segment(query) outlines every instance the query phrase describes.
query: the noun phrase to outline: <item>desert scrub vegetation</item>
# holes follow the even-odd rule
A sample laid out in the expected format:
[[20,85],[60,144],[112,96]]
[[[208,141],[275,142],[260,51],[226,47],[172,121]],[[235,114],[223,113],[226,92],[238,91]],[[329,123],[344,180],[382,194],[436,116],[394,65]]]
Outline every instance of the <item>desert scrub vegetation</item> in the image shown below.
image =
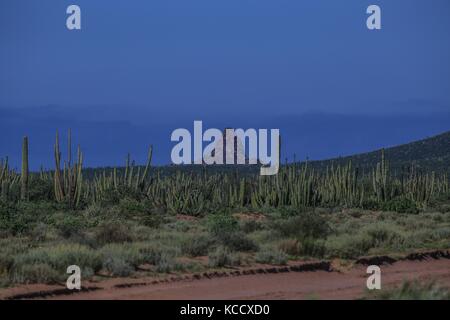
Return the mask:
[[90,276],[94,273],[99,271],[101,267],[101,259],[97,252],[87,247],[75,244],[66,244],[43,248],[37,248],[21,253],[14,257],[9,270],[11,283],[24,283],[43,282],[54,282],[63,278],[69,265],[78,265],[85,276]]
[[79,264],[85,277],[128,276],[144,272],[151,274],[181,272],[195,268],[221,268],[247,263],[285,264],[289,259],[326,258],[354,259],[364,255],[407,251],[426,248],[450,248],[450,198],[449,181],[447,175],[421,171],[412,165],[399,172],[391,172],[389,162],[382,151],[376,166],[363,172],[349,163],[316,170],[307,163],[282,165],[277,176],[260,176],[247,166],[243,172],[236,169],[220,170],[203,166],[180,168],[151,168],[152,147],[145,165],[137,166],[128,154],[124,168],[83,169],[83,152],[78,148],[75,158],[71,153],[71,138],[69,133],[66,157],[61,156],[59,136],[55,138],[54,155],[55,165],[53,169],[30,172],[28,166],[28,139],[24,139],[21,171],[11,169],[7,159],[0,160],[0,285],[34,282],[57,282],[64,278],[67,265]]
[[365,299],[395,300],[450,300],[450,292],[449,288],[443,287],[432,281],[418,282],[420,281],[404,281],[400,286],[395,288],[385,289],[375,292],[371,292],[366,295]]
[[[198,218],[185,220],[182,216],[166,214],[161,218],[159,213],[138,213],[133,216],[117,214],[121,209],[116,205],[97,207],[88,207],[84,210],[64,212],[57,206],[38,205],[35,216],[29,206],[15,206],[15,213],[27,215],[27,228],[9,230],[3,226],[0,242],[0,285],[5,286],[23,283],[45,282],[50,283],[65,280],[67,266],[74,264],[81,266],[85,279],[115,276],[124,277],[139,274],[157,275],[163,273],[175,273],[212,268],[223,268],[255,263],[282,265],[291,259],[331,259],[335,258],[354,259],[365,255],[406,252],[425,248],[444,249],[450,247],[450,212],[423,212],[416,214],[389,212],[376,212],[359,209],[334,211],[324,210],[312,210],[308,212],[290,209],[279,212],[273,209],[256,214],[256,220],[225,213],[211,214]],[[148,226],[147,218],[155,214],[160,218],[158,225]],[[112,220],[106,219],[112,211]]]
[[208,216],[207,224],[207,228],[211,236],[215,242],[220,244],[234,251],[253,251],[257,250],[257,246],[244,232],[240,230],[238,220],[231,215],[227,214],[217,214]]
[[218,268],[222,267],[239,266],[241,263],[241,257],[240,255],[230,251],[231,250],[227,248],[222,246],[219,246],[213,251],[209,253],[208,258],[208,265],[211,267]]
[[280,250],[275,249],[270,247],[266,247],[259,250],[255,256],[255,261],[259,263],[268,264],[280,265],[284,265],[286,264],[288,259],[286,254]]
[[[29,171],[28,137],[24,137],[23,142],[21,172],[11,169],[7,158],[0,160],[0,198],[3,203],[32,202],[49,202],[60,206],[68,210],[78,210],[94,204],[101,206],[117,205],[120,212],[125,215],[131,216],[144,213],[156,213],[183,214],[193,216],[202,216],[209,213],[227,212],[239,210],[260,210],[264,208],[280,208],[287,207],[302,210],[309,208],[333,208],[338,207],[388,211],[414,214],[429,207],[432,203],[448,197],[450,193],[448,175],[422,171],[413,164],[406,164],[400,172],[391,172],[389,161],[382,150],[373,168],[362,171],[350,163],[332,165],[322,170],[316,170],[307,163],[284,164],[276,176],[259,176],[253,166],[246,166],[241,170],[222,170],[200,166],[190,166],[176,170],[169,168],[151,168],[153,148],[149,148],[147,162],[143,165],[136,165],[128,154],[124,167],[97,169],[83,169],[83,153],[80,147],[76,150],[76,156],[72,155],[71,134],[69,130],[66,157],[61,155],[59,134],[56,134],[54,149],[54,168],[46,171],[34,172]],[[152,222],[158,223],[158,218]]]

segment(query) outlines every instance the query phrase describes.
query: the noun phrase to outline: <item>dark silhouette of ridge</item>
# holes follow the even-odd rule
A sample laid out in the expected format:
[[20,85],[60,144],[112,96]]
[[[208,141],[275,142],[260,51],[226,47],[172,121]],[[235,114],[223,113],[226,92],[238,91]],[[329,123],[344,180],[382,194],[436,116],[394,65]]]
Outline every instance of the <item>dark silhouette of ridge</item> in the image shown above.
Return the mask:
[[[431,172],[432,171],[443,173],[443,172],[450,173],[450,131],[443,133],[429,138],[393,147],[385,148],[385,155],[390,164],[391,169],[398,171],[405,167],[413,165],[422,170]],[[381,157],[381,149],[370,152],[319,161],[311,161],[310,164],[317,169],[325,169],[327,166],[345,164],[351,161],[354,166],[363,169],[369,169],[374,167]]]

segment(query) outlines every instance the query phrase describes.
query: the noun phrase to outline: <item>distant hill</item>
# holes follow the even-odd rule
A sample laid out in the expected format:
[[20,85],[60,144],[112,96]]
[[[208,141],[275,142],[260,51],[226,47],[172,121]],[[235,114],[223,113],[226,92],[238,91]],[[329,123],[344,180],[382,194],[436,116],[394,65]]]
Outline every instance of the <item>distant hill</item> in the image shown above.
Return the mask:
[[185,128],[192,130],[193,120],[203,120],[204,128],[279,128],[282,138],[282,162],[295,160],[302,161],[306,159],[323,160],[342,156],[360,154],[385,147],[399,145],[432,136],[450,130],[450,109],[444,113],[414,114],[416,113],[379,115],[315,113],[284,115],[257,113],[243,114],[237,117],[233,112],[219,117],[217,108],[212,108],[208,114],[174,114],[170,108],[162,108],[157,112],[152,108],[135,108],[123,106],[114,106],[74,108],[61,106],[57,107],[4,108],[0,107],[0,128],[8,134],[0,135],[0,159],[8,156],[11,167],[21,169],[21,149],[23,136],[29,136],[29,160],[31,170],[39,170],[41,166],[50,169],[54,167],[54,146],[56,130],[60,133],[62,155],[66,154],[67,129],[71,128],[74,147],[80,145],[84,155],[84,167],[123,166],[128,152],[137,164],[145,164],[148,146],[154,145],[153,165],[163,165],[171,163],[170,154],[175,143],[170,138],[173,130],[177,128]]
[[[426,139],[384,149],[385,151],[385,157],[390,163],[391,172],[401,172],[402,168],[407,168],[414,164],[419,170],[429,172],[434,171],[438,173],[446,173],[450,175],[450,131],[442,134]],[[326,160],[314,161],[308,161],[309,165],[320,171],[324,170],[328,167],[340,165],[344,165],[351,161],[354,168],[358,167],[367,173],[371,171],[381,159],[381,149],[370,152]],[[170,166],[155,166],[151,171],[152,174],[170,175],[179,170],[187,172],[202,172],[205,170],[210,173],[225,172],[235,172],[241,175],[252,174],[258,174],[260,166],[256,165],[237,166],[233,165],[201,166],[194,165],[176,166],[168,165]],[[110,174],[114,168],[107,167],[105,168],[87,168],[84,170],[86,177],[90,178],[105,171]],[[121,175],[124,169],[122,166],[118,168]]]
[[[392,170],[400,170],[406,166],[414,165],[421,170],[450,173],[450,131],[442,134],[418,141],[388,148],[385,148],[385,157],[389,162]],[[324,169],[328,166],[341,164],[345,164],[351,161],[354,166],[363,169],[369,169],[374,167],[381,158],[381,149],[375,151],[354,155],[319,161],[311,161],[310,164],[317,169]]]

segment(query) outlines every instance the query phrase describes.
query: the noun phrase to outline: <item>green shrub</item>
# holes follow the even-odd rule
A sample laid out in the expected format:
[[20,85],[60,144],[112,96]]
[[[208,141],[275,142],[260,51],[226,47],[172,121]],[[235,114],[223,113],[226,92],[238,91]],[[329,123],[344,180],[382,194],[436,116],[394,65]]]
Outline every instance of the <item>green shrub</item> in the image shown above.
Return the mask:
[[48,179],[30,179],[28,189],[28,196],[29,200],[34,202],[41,201],[54,201],[54,188],[53,181]]
[[415,232],[410,234],[406,237],[404,242],[406,247],[412,248],[416,247],[417,248],[422,247],[426,244],[443,240],[450,240],[450,227],[439,227],[441,228],[419,230]]
[[435,240],[450,239],[450,227],[441,227],[433,230],[432,231],[430,236],[430,240]]
[[148,227],[153,228],[157,228],[161,226],[164,222],[164,216],[158,213],[151,213],[153,214],[149,214],[142,218],[142,224]]
[[284,219],[294,217],[307,212],[311,209],[309,208],[300,208],[293,206],[281,206],[276,209],[276,213],[282,218]]
[[263,229],[262,223],[258,221],[252,220],[247,220],[240,223],[240,229],[245,233],[250,233]]
[[14,260],[15,256],[19,255],[27,251],[29,245],[23,241],[18,241],[18,238],[12,238],[8,239],[0,239],[0,274],[4,273],[11,269],[12,265],[14,264]]
[[326,219],[317,214],[311,213],[304,213],[297,216],[290,218],[286,220],[278,220],[272,223],[272,227],[279,233],[281,237],[286,238],[299,238],[297,239],[312,238],[316,239],[319,238],[325,238],[331,233],[331,229]]
[[416,214],[419,212],[419,208],[416,202],[406,198],[396,198],[394,199],[386,202],[380,207],[384,211],[394,211],[400,213],[407,213]]
[[0,205],[0,230],[1,230],[12,235],[26,234],[39,219],[40,214],[41,216],[40,204],[34,204],[26,202],[15,204],[2,202]]
[[59,272],[66,272],[68,266],[73,265],[77,265],[82,269],[88,267],[95,271],[100,270],[102,264],[99,255],[94,251],[85,246],[64,244],[53,247],[33,249],[25,253],[17,255],[14,259],[14,262],[12,268],[17,268],[26,265],[32,265],[41,263],[48,264]]
[[139,252],[142,258],[144,263],[146,263],[156,265],[161,261],[163,253],[163,249],[162,248],[158,248],[154,246],[143,246],[139,248]]
[[366,210],[378,210],[380,209],[380,205],[379,201],[376,198],[372,197],[368,197],[370,198],[365,198],[362,203],[362,208]]
[[199,235],[201,236],[196,236],[190,237],[185,241],[181,244],[181,249],[182,253],[186,254],[186,255],[194,257],[207,255],[208,252],[210,247],[213,243],[215,241],[206,235]]
[[243,233],[239,229],[238,221],[232,216],[223,214],[220,214],[211,216],[207,222],[207,226],[212,236],[216,241],[222,245],[227,247],[233,251],[252,251],[257,249],[256,244]]
[[324,257],[327,251],[326,245],[326,241],[322,239],[316,239],[306,238],[301,240],[293,239],[287,239],[279,242],[277,248],[284,253],[291,256],[298,257],[313,257],[320,258]]
[[394,225],[385,223],[381,223],[373,224],[366,227],[361,230],[362,233],[366,233],[371,239],[372,245],[374,247],[382,247],[399,248],[403,243],[405,239],[404,237]]
[[133,238],[128,225],[122,222],[116,221],[111,221],[109,222],[105,222],[100,224],[95,232],[95,239],[98,244],[102,245],[112,243],[118,243],[129,242],[133,240]]
[[389,224],[385,222],[380,222],[364,227],[354,233],[348,233],[332,236],[328,238],[325,244],[327,255],[331,257],[338,257],[348,259],[357,258],[364,255],[367,255],[372,248],[395,249],[402,249],[405,245],[406,239],[395,224]]
[[207,223],[208,230],[215,236],[221,237],[224,234],[228,234],[237,231],[239,227],[238,222],[232,215],[222,214],[218,214],[214,215],[211,215],[208,220]]
[[159,258],[155,265],[156,267],[156,271],[160,273],[168,273],[174,270],[175,269],[182,269],[180,265],[176,263],[174,257],[168,254],[162,253],[159,257]]
[[128,265],[134,269],[144,262],[144,258],[139,249],[138,246],[131,244],[109,244],[100,249],[99,253],[102,260],[102,266],[111,272],[115,272],[114,268],[115,265],[125,267],[123,266]]
[[120,193],[114,188],[112,187],[101,192],[100,198],[98,202],[99,206],[105,207],[119,204],[121,197]]
[[78,216],[71,215],[69,214],[70,215],[65,215],[61,220],[57,220],[55,224],[55,226],[62,237],[67,239],[72,237],[79,236],[85,228],[84,220],[82,217]]
[[103,262],[103,268],[111,274],[111,275],[116,276],[122,277],[129,276],[135,270],[131,264],[121,257],[115,256],[107,256]]
[[32,241],[35,242],[42,242],[46,240],[48,232],[49,226],[44,223],[39,223],[34,226],[34,227],[29,233],[29,235]]
[[301,250],[301,246],[299,241],[296,239],[286,239],[281,241],[278,245],[278,249],[283,252],[287,254],[292,256],[296,256],[300,255]]
[[208,263],[210,267],[215,267],[236,266],[241,264],[241,260],[239,255],[233,253],[227,248],[220,246],[218,247],[208,255]]
[[443,204],[439,206],[437,210],[442,213],[449,213],[450,211],[450,204]]
[[450,289],[442,287],[438,285],[434,282],[421,283],[417,281],[405,281],[400,287],[392,289],[378,291],[374,293],[369,294],[367,298],[371,298],[385,300],[450,300]]
[[325,243],[326,251],[327,256],[334,258],[338,258],[351,259],[359,257],[367,254],[369,250],[373,247],[373,241],[371,237],[366,234],[357,234],[353,235],[347,234],[336,236],[330,236]]
[[231,232],[233,233],[222,234],[219,238],[218,236],[218,241],[224,246],[228,247],[230,250],[235,251],[243,252],[256,251],[259,247],[247,236],[241,232]]
[[299,250],[299,255],[304,256],[315,257],[320,258],[324,256],[326,252],[325,241],[321,239],[317,239],[305,238],[307,239],[303,239],[300,243]]
[[19,284],[36,283],[54,283],[63,280],[63,274],[59,273],[53,268],[49,265],[45,263],[36,263],[38,264],[26,265],[22,265],[12,270],[9,276],[11,282]]
[[140,213],[142,208],[138,200],[141,200],[142,194],[141,192],[137,191],[132,187],[125,186],[120,184],[117,188],[112,187],[103,191],[100,195],[100,199],[99,204],[106,207],[113,205],[119,205],[123,214]]
[[287,262],[287,257],[285,253],[279,250],[278,250],[271,248],[264,248],[256,254],[255,259],[257,262],[267,264],[281,265],[285,265]]
[[[145,205],[144,201],[139,201],[135,196],[131,197],[122,197],[119,202],[119,206],[123,214],[132,216],[139,215],[144,213],[149,214],[151,213],[149,208]],[[133,190],[133,194],[134,196],[134,191]]]
[[100,216],[105,215],[105,208],[96,203],[89,205],[84,211],[85,215],[89,217],[96,217]]

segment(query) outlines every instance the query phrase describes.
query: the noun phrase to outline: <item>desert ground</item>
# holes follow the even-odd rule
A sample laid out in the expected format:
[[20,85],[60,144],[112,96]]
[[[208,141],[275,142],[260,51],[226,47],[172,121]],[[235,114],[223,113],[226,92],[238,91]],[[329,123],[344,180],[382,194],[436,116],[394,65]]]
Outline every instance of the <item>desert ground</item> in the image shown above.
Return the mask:
[[[287,266],[279,267],[261,265],[250,268],[238,268],[224,272],[215,272],[162,278],[117,278],[96,283],[91,281],[86,284],[81,291],[70,291],[59,285],[26,285],[8,289],[1,292],[0,299],[11,299],[102,300],[126,299],[141,300],[250,300],[283,299],[352,299],[371,298],[371,294],[366,287],[367,272],[366,265],[369,261],[360,260],[357,264],[350,266],[335,265],[327,262],[290,262]],[[385,257],[372,258],[372,262],[381,262],[382,286],[380,292],[397,287],[406,281],[427,282],[434,282],[441,287],[450,287],[450,253],[445,251],[434,251],[429,254],[411,255],[395,261]]]

